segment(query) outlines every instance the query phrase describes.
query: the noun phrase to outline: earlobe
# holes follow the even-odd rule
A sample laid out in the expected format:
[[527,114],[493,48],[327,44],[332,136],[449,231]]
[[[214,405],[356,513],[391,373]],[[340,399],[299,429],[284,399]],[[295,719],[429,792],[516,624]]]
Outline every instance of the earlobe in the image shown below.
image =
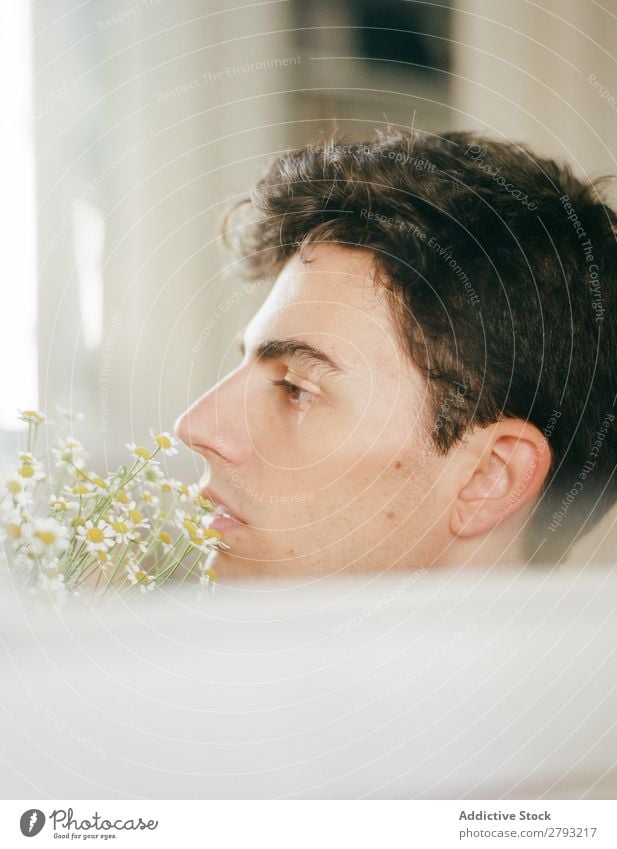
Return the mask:
[[467,450],[472,458],[471,469],[467,465],[467,474],[456,497],[450,517],[450,530],[458,537],[473,537],[487,532],[531,503],[539,496],[550,468],[551,458],[547,440],[534,425],[520,420],[505,420],[473,433]]

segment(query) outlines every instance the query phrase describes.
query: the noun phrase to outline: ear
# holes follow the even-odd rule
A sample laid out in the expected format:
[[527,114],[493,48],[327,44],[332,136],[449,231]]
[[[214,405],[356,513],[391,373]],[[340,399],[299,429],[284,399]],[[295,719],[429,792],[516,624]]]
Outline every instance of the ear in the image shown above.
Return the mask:
[[551,465],[551,454],[547,439],[534,425],[519,419],[506,419],[492,425],[474,430],[466,441],[464,470],[461,487],[457,495],[450,518],[450,530],[459,537],[473,537],[487,532],[508,518],[518,513],[523,518],[522,508],[531,503],[539,496]]

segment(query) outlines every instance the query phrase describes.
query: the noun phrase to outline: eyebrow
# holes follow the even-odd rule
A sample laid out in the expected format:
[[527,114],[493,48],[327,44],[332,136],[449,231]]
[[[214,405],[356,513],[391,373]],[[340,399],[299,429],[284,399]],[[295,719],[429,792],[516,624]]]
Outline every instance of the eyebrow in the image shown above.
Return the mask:
[[[319,367],[324,373],[329,372],[336,374],[344,372],[343,367],[334,360],[324,351],[318,347],[298,338],[281,338],[279,339],[267,339],[258,344],[254,352],[255,358],[260,361],[264,361],[288,358],[294,360],[299,364],[309,367]],[[246,355],[246,346],[241,334],[238,334],[238,340],[242,356]]]

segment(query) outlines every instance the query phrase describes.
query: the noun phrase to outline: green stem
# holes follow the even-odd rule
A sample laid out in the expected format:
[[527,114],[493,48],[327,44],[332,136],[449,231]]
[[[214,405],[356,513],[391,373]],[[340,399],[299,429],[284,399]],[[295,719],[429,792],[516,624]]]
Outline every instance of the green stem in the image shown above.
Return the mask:
[[102,594],[103,597],[112,585],[115,578],[119,570],[123,564],[130,547],[130,543],[127,543],[121,556],[117,563],[107,584]]

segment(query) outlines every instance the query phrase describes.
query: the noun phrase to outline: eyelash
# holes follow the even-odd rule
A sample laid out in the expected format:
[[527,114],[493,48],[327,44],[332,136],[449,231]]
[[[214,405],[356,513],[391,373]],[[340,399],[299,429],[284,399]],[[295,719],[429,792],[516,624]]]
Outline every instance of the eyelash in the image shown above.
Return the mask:
[[292,402],[301,402],[301,399],[294,397],[292,393],[295,391],[300,393],[304,393],[312,401],[315,397],[314,393],[300,387],[288,380],[283,379],[281,380],[271,380],[270,382],[272,385],[284,387],[286,393]]

